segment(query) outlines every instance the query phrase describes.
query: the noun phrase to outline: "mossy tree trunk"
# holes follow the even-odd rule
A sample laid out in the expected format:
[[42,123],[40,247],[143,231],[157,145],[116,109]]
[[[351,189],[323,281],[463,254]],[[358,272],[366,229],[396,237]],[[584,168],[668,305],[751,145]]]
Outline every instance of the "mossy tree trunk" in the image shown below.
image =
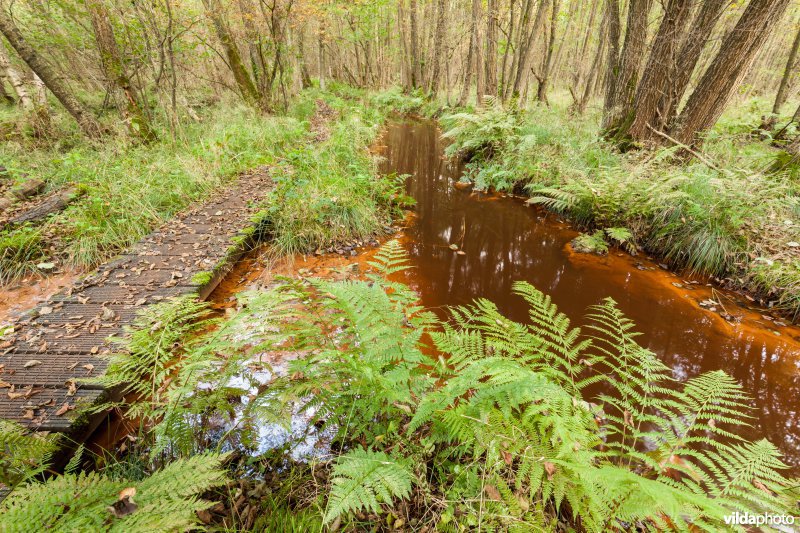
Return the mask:
[[140,89],[136,87],[129,74],[119,49],[113,27],[107,10],[102,0],[90,0],[86,2],[90,17],[95,39],[101,58],[102,67],[108,83],[122,94],[125,102],[120,109],[131,133],[147,142],[156,140],[157,136],[151,125],[150,119],[143,103]]
[[613,89],[604,106],[603,127],[605,137],[617,137],[621,131],[626,131],[632,121],[632,111],[642,63],[645,55],[646,50],[648,27],[647,21],[652,5],[652,0],[631,0],[628,9],[628,16],[624,42],[617,65],[616,75],[612,74],[613,82]]
[[5,37],[9,43],[30,68],[36,74],[76,121],[85,135],[93,139],[99,139],[103,134],[103,130],[92,114],[77,98],[72,92],[60,74],[28,43],[19,30],[9,14],[4,8],[0,8],[0,31]]
[[246,102],[262,110],[266,110],[266,103],[259,92],[250,74],[247,70],[243,62],[233,35],[229,28],[226,20],[224,8],[220,0],[202,0],[205,7],[206,14],[211,21],[216,34],[224,50],[228,66],[233,76],[240,94]]

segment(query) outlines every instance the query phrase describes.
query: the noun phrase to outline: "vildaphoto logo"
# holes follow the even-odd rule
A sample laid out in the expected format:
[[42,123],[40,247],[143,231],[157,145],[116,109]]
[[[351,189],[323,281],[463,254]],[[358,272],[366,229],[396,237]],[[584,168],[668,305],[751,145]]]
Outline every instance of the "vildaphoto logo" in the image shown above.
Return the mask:
[[791,515],[782,515],[765,513],[761,514],[741,513],[739,511],[724,517],[725,523],[731,525],[794,525],[796,517]]

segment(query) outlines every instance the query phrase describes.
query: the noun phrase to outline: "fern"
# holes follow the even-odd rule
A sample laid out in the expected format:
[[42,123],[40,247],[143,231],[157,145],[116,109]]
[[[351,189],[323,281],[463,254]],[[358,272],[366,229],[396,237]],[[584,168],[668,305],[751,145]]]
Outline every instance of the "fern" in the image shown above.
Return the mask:
[[[53,478],[44,483],[30,483],[14,491],[0,506],[0,530],[11,532],[26,532],[33,525],[40,529],[59,531],[167,531],[184,530],[197,524],[196,511],[208,508],[213,503],[199,498],[200,494],[225,482],[226,476],[221,466],[226,457],[222,455],[202,454],[189,459],[176,461],[142,481],[115,480],[98,473],[67,474]],[[115,512],[108,509],[116,504],[120,508]]]
[[55,436],[29,431],[20,425],[13,422],[0,419],[0,484],[12,489],[18,484],[33,478],[45,470],[57,445]]
[[[332,466],[325,520],[328,524],[362,511],[380,513],[411,497],[425,516],[438,516],[442,525],[500,530],[551,529],[566,521],[583,530],[662,529],[720,529],[730,511],[789,512],[797,497],[780,472],[785,468],[774,446],[765,441],[751,443],[737,436],[737,428],[749,420],[741,387],[723,372],[709,372],[679,385],[656,355],[640,345],[635,326],[609,298],[588,310],[584,328],[575,328],[546,295],[527,283],[516,283],[513,290],[530,308],[527,322],[516,322],[503,315],[491,301],[481,299],[452,309],[444,323],[422,309],[411,289],[387,279],[406,265],[398,243],[390,243],[376,255],[369,281],[288,280],[266,292],[244,296],[244,306],[209,340],[207,351],[225,343],[232,367],[263,351],[291,356],[288,372],[249,402],[245,413],[254,420],[277,421],[295,409],[311,418],[310,428],[331,432],[338,455]],[[218,407],[177,387],[194,412]],[[183,431],[179,423],[164,434]]]
[[390,503],[395,499],[407,498],[411,494],[412,474],[409,461],[405,459],[397,459],[385,453],[361,449],[355,449],[339,457],[333,467],[331,492],[325,517],[325,522],[330,522],[345,513],[365,509],[376,513],[380,512],[380,503]]

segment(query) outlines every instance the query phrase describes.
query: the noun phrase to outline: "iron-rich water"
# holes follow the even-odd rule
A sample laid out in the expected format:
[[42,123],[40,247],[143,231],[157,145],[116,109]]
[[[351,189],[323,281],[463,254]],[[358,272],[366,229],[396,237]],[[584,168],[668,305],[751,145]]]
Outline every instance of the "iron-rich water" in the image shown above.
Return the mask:
[[[712,289],[704,284],[686,284],[687,279],[665,271],[653,262],[614,252],[604,257],[572,253],[567,244],[578,232],[553,216],[530,207],[519,199],[480,194],[454,189],[453,184],[464,170],[459,164],[443,159],[443,143],[434,122],[406,121],[391,124],[384,133],[384,171],[410,174],[406,192],[416,200],[415,216],[406,233],[406,244],[415,268],[406,272],[406,281],[422,295],[423,303],[432,308],[467,303],[478,297],[490,298],[508,317],[524,322],[528,310],[520,298],[510,294],[513,281],[526,280],[551,296],[560,309],[578,324],[587,307],[610,295],[644,334],[639,341],[660,356],[680,380],[711,370],[723,369],[741,382],[752,399],[755,418],[749,437],[765,437],[780,447],[796,474],[800,472],[800,328],[778,326],[759,312],[742,308],[739,296],[715,289],[714,296],[723,303],[724,311],[738,318],[732,325],[717,313],[701,308],[697,303],[712,296]],[[455,243],[465,254],[459,255],[449,247]]]

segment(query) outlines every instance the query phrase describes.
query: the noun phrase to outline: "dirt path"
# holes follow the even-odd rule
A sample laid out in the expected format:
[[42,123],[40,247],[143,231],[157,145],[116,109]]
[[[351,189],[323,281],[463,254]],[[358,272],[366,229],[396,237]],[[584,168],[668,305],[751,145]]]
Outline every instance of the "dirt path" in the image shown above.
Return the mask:
[[[204,298],[212,291],[233,259],[244,250],[246,238],[242,231],[252,225],[251,218],[258,210],[258,203],[265,198],[272,186],[268,168],[260,168],[242,176],[233,187],[218,194],[207,202],[177,217],[143,239],[128,253],[102,266],[95,272],[36,306],[31,312],[13,322],[14,331],[0,342],[0,418],[18,421],[38,430],[67,431],[73,429],[73,410],[78,402],[93,402],[104,392],[95,387],[76,384],[77,379],[102,374],[108,361],[102,356],[111,352],[108,337],[119,335],[143,307],[173,296],[196,294]],[[213,271],[217,273],[209,282],[207,274],[195,276]]]

